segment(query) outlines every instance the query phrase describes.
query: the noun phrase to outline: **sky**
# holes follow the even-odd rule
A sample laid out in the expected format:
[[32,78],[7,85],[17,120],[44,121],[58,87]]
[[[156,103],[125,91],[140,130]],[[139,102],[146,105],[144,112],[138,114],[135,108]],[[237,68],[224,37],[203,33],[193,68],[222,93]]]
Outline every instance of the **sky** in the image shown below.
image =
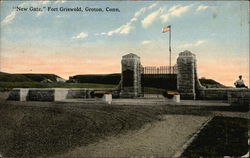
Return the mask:
[[[249,87],[249,1],[151,1],[62,1],[1,1],[0,6],[1,27],[0,46],[0,71],[11,73],[54,73],[66,79],[70,76],[81,74],[95,74],[118,73],[121,71],[121,59],[124,54],[133,53],[141,57],[141,62],[143,66],[162,66],[169,65],[169,54],[168,49],[169,32],[162,33],[162,28],[171,25],[172,59],[171,57],[172,64],[175,64],[179,53],[185,50],[189,50],[196,55],[198,76],[212,79],[231,87],[239,75],[243,75],[243,79]],[[48,7],[55,8],[67,8],[82,7],[83,12],[48,11]],[[86,7],[93,8],[102,8],[104,12],[90,12],[84,11]],[[106,7],[113,8],[118,8],[120,12],[109,12],[105,11]],[[30,7],[38,7],[44,11],[29,11]],[[28,8],[28,11],[17,11],[15,7]]]

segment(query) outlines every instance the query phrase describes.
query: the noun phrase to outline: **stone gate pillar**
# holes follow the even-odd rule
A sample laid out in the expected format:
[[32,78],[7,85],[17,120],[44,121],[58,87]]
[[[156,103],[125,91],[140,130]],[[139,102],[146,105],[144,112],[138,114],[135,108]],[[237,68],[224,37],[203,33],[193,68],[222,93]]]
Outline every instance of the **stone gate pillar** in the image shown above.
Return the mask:
[[177,88],[180,94],[181,99],[190,99],[195,100],[196,96],[195,90],[196,64],[196,58],[194,54],[187,50],[186,50],[183,52],[179,53],[179,57],[177,59],[177,67],[178,71],[177,76]]
[[141,68],[140,57],[135,54],[132,53],[122,56],[121,64],[122,64],[121,84],[121,89],[120,96],[124,98],[130,98],[139,97],[141,94]]

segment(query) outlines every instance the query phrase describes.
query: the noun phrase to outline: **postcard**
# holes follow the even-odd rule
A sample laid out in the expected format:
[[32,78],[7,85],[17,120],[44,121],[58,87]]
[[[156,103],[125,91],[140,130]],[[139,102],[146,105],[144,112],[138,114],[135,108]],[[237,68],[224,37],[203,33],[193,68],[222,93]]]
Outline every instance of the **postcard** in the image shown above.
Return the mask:
[[250,89],[249,36],[249,1],[149,1],[145,0],[133,1],[102,1],[66,0],[37,1],[23,0],[18,1],[0,0],[0,7],[0,118],[0,157],[181,157],[248,156],[248,119]]

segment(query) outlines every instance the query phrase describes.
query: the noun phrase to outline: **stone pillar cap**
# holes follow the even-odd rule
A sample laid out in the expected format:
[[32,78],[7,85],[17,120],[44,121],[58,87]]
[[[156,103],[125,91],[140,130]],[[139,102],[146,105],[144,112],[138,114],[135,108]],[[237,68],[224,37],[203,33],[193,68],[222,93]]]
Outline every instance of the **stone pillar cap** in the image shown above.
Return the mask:
[[194,54],[187,50],[184,51],[180,53],[179,52],[179,56],[188,57],[195,57],[195,54]]
[[131,58],[135,58],[139,59],[141,58],[137,55],[133,53],[128,53],[130,54],[127,54],[121,57],[124,59],[125,57],[126,59]]

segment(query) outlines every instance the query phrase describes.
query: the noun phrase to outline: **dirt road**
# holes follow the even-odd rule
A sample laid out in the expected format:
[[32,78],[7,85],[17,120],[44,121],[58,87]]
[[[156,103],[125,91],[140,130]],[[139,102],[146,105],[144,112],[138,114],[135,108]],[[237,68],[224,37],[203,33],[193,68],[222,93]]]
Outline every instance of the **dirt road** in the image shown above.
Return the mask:
[[156,122],[152,124],[147,124],[142,129],[135,131],[129,132],[123,135],[119,135],[115,137],[109,137],[97,143],[86,146],[79,147],[72,150],[66,153],[59,155],[54,157],[118,157],[145,156],[170,157],[174,155],[182,146],[202,125],[205,122],[210,118],[202,116],[178,115],[165,115],[163,121]]

